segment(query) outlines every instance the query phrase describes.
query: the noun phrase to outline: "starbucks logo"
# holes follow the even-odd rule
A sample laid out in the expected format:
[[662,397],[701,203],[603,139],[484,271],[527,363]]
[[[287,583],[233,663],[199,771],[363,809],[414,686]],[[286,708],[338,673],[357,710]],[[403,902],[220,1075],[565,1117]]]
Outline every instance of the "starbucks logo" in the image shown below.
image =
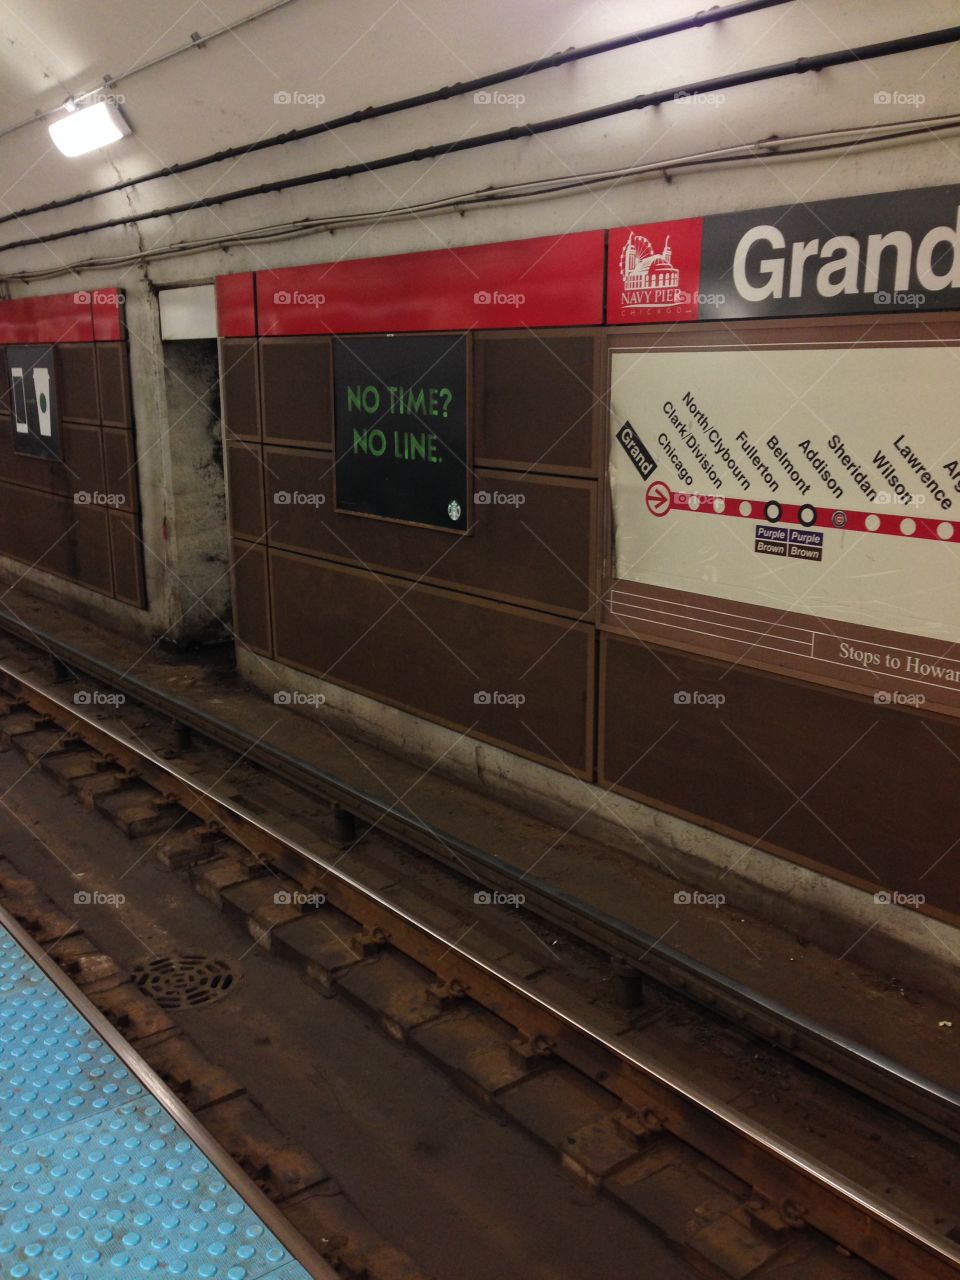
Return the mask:
[[454,522],[458,521],[462,513],[462,509],[459,503],[454,498],[448,505],[447,510],[450,520]]

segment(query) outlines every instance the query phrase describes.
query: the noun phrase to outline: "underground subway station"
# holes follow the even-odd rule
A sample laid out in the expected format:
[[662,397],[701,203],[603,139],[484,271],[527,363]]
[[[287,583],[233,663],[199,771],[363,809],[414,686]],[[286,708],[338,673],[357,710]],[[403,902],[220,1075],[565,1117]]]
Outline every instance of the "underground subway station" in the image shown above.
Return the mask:
[[960,0],[486,0],[5,0],[0,5],[0,1280],[306,1280],[948,1280],[960,1263]]

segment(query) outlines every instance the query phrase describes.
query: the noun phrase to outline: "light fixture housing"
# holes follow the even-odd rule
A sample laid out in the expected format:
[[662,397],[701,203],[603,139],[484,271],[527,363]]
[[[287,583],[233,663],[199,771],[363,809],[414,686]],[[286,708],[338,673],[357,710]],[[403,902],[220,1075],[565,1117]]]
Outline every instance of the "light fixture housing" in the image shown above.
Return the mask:
[[86,107],[67,107],[67,114],[52,122],[48,127],[50,137],[60,152],[67,157],[76,157],[109,145],[130,134],[131,129],[114,103],[100,100]]

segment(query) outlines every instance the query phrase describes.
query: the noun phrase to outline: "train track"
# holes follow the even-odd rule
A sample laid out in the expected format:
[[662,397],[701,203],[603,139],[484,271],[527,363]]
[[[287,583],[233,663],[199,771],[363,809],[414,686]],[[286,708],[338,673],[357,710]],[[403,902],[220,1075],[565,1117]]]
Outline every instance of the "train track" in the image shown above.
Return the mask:
[[426,1280],[410,1259],[379,1238],[323,1167],[273,1125],[247,1089],[220,1064],[210,1060],[147,991],[124,976],[112,957],[99,950],[71,916],[60,910],[37,883],[0,856],[0,924],[55,982],[57,968],[70,980],[67,997],[117,1055],[216,1164],[224,1152],[246,1184],[237,1188],[283,1240],[293,1227],[306,1251],[299,1254],[313,1275],[337,1275],[345,1280]]
[[479,883],[509,894],[521,894],[540,918],[600,949],[625,970],[643,976],[683,994],[797,1057],[953,1139],[960,1139],[960,1095],[861,1044],[827,1029],[640,930],[601,912],[589,904],[427,822],[399,802],[392,805],[260,739],[186,701],[172,696],[0,609],[0,629],[51,658],[60,677],[76,671],[173,721],[180,742],[188,742],[194,732],[331,804],[346,839],[354,822],[364,823],[453,869],[469,868]]
[[[0,675],[30,719],[11,739],[48,764],[83,747],[100,753],[87,799],[110,797],[110,811],[130,823],[167,822],[182,841],[181,858],[209,896],[246,883],[247,927],[265,940],[303,914],[294,898],[312,898],[352,922],[343,935],[356,960],[387,949],[433,974],[433,1000],[476,1004],[516,1031],[515,1054],[529,1063],[560,1062],[609,1096],[613,1110],[566,1139],[565,1162],[608,1190],[652,1135],[663,1135],[729,1174],[750,1193],[741,1207],[752,1231],[775,1237],[805,1225],[818,1236],[897,1280],[955,1275],[960,1261],[954,1201],[955,1150],[941,1135],[956,1132],[956,1097],[806,1023],[705,969],[613,921],[584,913],[577,902],[524,875],[524,910],[468,909],[466,888],[509,894],[518,887],[514,873],[481,850],[470,850],[397,805],[389,807],[205,714],[51,638],[30,634],[31,651],[0,661]],[[73,703],[77,673],[127,697],[122,719]],[[249,857],[245,874],[220,867],[210,853],[224,835]],[[709,1066],[694,1060],[695,1040],[722,1038],[723,1054],[708,1053]],[[764,1077],[775,1075],[794,1100],[772,1095]],[[57,684],[51,684],[37,643],[55,660]],[[799,1058],[830,1070],[833,1080],[796,1063]],[[825,1253],[810,1276],[832,1276]],[[762,1275],[775,1250],[758,1269],[713,1273]],[[758,1050],[757,1033],[780,1048]],[[904,1156],[911,1171],[909,1187],[901,1184]],[[324,969],[328,975],[350,967],[343,960]],[[279,874],[288,900],[276,901]],[[810,1142],[811,1116],[822,1132]]]

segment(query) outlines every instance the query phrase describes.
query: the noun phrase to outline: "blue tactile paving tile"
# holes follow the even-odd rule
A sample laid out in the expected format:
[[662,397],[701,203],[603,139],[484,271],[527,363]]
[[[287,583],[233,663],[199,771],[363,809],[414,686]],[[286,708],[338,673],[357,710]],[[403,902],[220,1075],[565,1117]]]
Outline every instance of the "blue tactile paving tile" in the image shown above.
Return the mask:
[[95,1033],[84,1018],[5,931],[0,931],[0,1142],[30,1138],[130,1100],[143,1092],[142,1086]]
[[203,1280],[310,1280],[306,1272],[162,1106],[145,1088],[0,924],[0,1276],[14,1280],[103,1280],[107,1278],[181,1276]]

